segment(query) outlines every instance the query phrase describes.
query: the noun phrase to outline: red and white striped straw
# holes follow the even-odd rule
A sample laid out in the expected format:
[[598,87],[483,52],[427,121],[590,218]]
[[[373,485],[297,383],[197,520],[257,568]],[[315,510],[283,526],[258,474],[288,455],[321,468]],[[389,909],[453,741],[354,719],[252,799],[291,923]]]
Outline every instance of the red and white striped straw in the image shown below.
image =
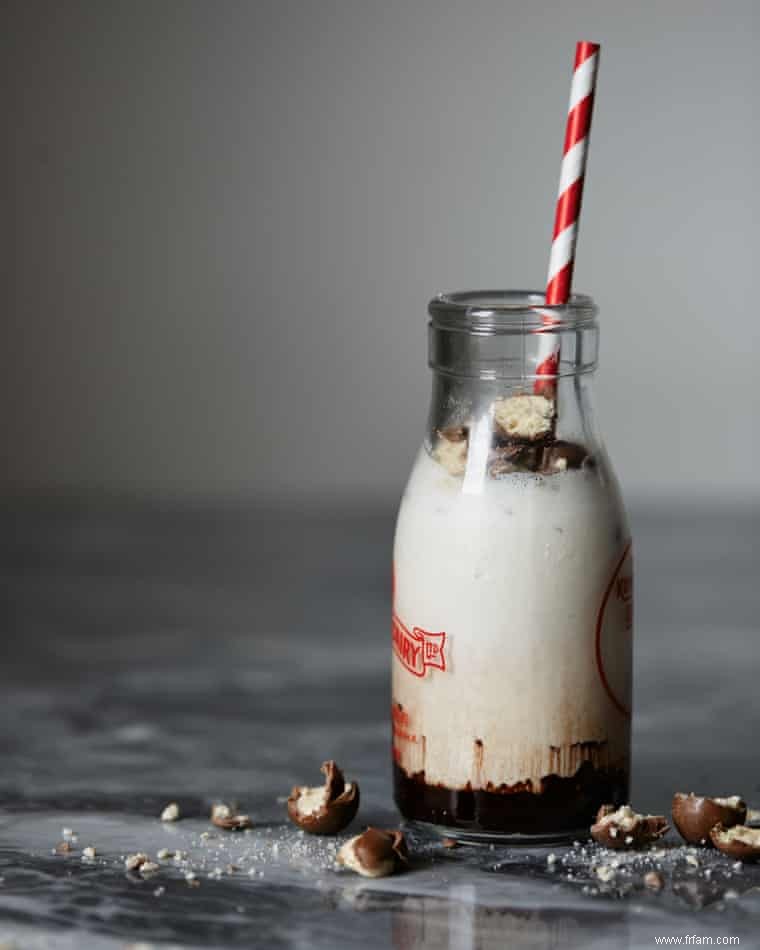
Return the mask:
[[[581,206],[600,46],[594,43],[582,41],[577,43],[567,120],[545,299],[547,305],[566,304],[570,297],[580,210]],[[539,364],[536,371],[537,376],[556,376],[559,364],[559,345],[550,334],[541,334],[539,346]],[[549,394],[555,391],[554,380],[539,380],[534,385],[534,392]],[[545,322],[550,325],[553,319],[546,315]]]

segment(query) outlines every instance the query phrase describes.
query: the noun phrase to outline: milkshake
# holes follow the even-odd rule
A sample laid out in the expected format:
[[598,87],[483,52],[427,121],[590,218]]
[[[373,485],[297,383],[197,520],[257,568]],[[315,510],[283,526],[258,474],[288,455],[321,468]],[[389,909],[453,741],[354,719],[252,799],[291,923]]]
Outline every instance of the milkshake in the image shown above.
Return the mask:
[[592,421],[589,378],[596,357],[596,310],[586,297],[562,308],[553,332],[563,337],[563,365],[549,395],[535,395],[531,381],[533,320],[540,320],[530,295],[503,294],[440,297],[431,304],[431,364],[437,373],[428,435],[417,456],[398,514],[394,551],[392,719],[396,803],[404,816],[465,838],[512,836],[548,840],[586,830],[601,804],[627,801],[630,735],[632,591],[631,541],[618,487]]

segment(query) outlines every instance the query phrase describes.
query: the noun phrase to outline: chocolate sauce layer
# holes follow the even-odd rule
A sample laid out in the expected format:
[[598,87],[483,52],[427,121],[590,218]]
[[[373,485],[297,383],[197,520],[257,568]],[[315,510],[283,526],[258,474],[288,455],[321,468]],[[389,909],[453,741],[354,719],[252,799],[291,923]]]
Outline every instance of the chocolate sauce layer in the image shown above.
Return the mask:
[[516,834],[548,834],[570,832],[592,825],[600,805],[608,803],[618,806],[628,801],[628,776],[620,769],[597,769],[588,761],[584,761],[573,777],[563,777],[553,774],[543,778],[539,789],[533,790],[528,783],[491,790],[451,789],[441,785],[426,785],[424,772],[409,776],[394,762],[394,790],[397,807],[405,818],[474,832],[496,832]]

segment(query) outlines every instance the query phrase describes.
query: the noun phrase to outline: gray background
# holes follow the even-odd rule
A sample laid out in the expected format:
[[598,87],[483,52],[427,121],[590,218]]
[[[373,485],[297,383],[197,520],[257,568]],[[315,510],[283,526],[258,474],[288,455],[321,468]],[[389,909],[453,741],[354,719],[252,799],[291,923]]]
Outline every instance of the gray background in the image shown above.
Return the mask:
[[388,501],[398,495],[422,432],[429,390],[424,326],[426,300],[438,289],[543,285],[574,42],[584,37],[604,44],[575,286],[596,296],[602,310],[602,357],[598,393],[603,427],[629,499],[758,499],[755,378],[759,353],[754,281],[758,247],[758,5],[747,2],[554,3],[495,0],[260,0],[256,2],[22,2],[2,5],[2,151],[0,412],[5,452],[0,477],[5,495],[58,492],[273,499],[294,496]]

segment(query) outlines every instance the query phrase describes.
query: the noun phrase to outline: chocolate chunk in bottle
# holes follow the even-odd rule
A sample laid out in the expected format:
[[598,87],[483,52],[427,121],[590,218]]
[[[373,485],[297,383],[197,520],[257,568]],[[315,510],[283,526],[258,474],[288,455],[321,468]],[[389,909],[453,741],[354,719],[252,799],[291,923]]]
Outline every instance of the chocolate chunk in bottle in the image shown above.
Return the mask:
[[570,469],[578,469],[582,467],[589,457],[587,450],[581,444],[562,440],[556,440],[544,446],[541,461],[541,471],[545,474],[552,474]]
[[540,468],[544,447],[539,443],[528,443],[511,441],[496,445],[489,454],[489,474],[493,477],[497,477],[514,472],[535,472]]

